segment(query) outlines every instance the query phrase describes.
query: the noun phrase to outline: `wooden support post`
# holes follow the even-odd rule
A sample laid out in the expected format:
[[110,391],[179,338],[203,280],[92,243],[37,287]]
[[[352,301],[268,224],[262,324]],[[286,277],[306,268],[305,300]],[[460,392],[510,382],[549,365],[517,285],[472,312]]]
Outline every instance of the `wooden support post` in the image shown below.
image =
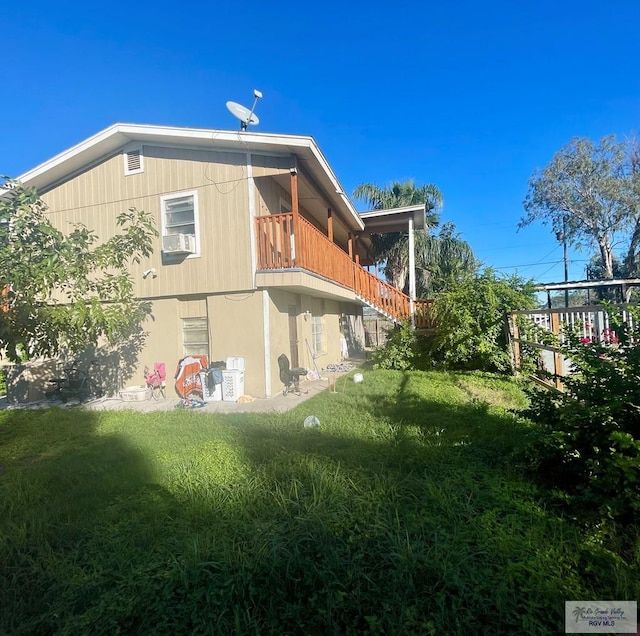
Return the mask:
[[328,238],[332,243],[334,238],[333,229],[333,218],[332,209],[328,207],[327,214],[327,234]]
[[[560,379],[563,375],[563,362],[561,353],[555,349],[553,353],[554,363],[555,385],[558,390],[563,390],[563,381]],[[551,326],[552,332],[558,341],[560,340],[560,322],[558,313],[555,312],[551,314]]]
[[412,326],[415,328],[415,311],[416,289],[415,253],[414,225],[412,216],[410,216],[408,222],[409,256],[409,296],[410,300],[409,305],[409,312]]
[[299,213],[298,188],[298,179],[297,168],[293,167],[290,169],[291,179],[291,197],[292,211],[294,222],[297,220]]
[[520,345],[519,336],[518,317],[515,313],[511,315],[512,327],[512,341],[513,353],[514,369],[516,373],[520,371],[521,364]]
[[299,229],[299,212],[298,189],[298,176],[297,169],[295,166],[290,169],[291,181],[291,192],[292,214],[292,226],[291,243],[292,259],[294,262],[298,261],[298,254],[303,254],[303,246],[299,243],[296,247],[296,234]]
[[353,238],[351,233],[349,231],[348,238],[348,252],[349,256],[353,261]]

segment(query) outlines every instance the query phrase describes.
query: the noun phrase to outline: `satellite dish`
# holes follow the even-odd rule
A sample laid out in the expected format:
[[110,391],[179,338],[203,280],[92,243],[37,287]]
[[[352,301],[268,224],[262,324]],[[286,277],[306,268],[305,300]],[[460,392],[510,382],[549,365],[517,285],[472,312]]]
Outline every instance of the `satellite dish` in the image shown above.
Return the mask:
[[246,131],[249,125],[257,125],[259,122],[259,118],[254,113],[258,100],[262,98],[262,94],[259,90],[254,90],[254,95],[255,99],[252,107],[250,110],[244,106],[234,101],[227,101],[226,104],[227,109],[238,119],[240,119],[241,131]]

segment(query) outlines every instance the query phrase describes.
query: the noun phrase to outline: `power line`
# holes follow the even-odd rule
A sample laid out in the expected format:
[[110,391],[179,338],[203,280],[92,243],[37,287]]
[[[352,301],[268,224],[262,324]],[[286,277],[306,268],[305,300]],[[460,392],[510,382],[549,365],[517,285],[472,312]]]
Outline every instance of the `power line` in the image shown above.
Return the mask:
[[[541,261],[533,263],[516,265],[499,267],[493,267],[493,269],[499,270],[514,269],[526,267],[530,267],[538,265],[546,265],[550,264],[555,265],[563,263],[563,259],[555,261]],[[569,264],[574,263],[589,262],[590,259],[573,259],[568,261]]]
[[[186,188],[177,189],[148,193],[137,196],[132,196],[124,198],[107,201],[102,201],[94,203],[67,208],[56,208],[55,210],[47,209],[45,214],[50,215],[79,210],[120,203],[125,203],[137,200],[181,192]],[[214,187],[222,194],[228,194],[228,192],[222,192],[217,186],[230,183],[237,184],[230,191],[236,188],[239,182],[246,181],[247,177],[244,176],[238,179],[232,179],[225,181],[216,182],[212,181],[209,183],[201,184],[194,187],[201,188]]]

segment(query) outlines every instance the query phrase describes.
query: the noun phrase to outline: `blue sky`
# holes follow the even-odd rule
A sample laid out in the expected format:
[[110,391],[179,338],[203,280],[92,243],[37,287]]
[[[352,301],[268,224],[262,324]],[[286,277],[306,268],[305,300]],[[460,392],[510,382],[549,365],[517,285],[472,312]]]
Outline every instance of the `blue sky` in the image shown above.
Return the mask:
[[[371,2],[274,3],[270,2],[113,2],[100,4],[35,2],[20,12],[3,14],[0,48],[3,64],[0,106],[2,129],[0,173],[14,177],[113,123],[123,122],[234,129],[237,123],[225,109],[227,99],[251,105],[254,87],[265,94],[258,106],[259,131],[311,135],[316,139],[347,192],[362,182],[386,183],[413,177],[417,183],[436,183],[444,193],[443,221],[453,221],[484,264],[542,282],[563,280],[562,250],[548,229],[540,225],[516,231],[529,176],[574,136],[627,135],[639,128],[640,100],[637,33],[640,5],[632,1],[555,0],[480,2],[475,0]],[[570,253],[570,279],[583,278],[588,253]]]

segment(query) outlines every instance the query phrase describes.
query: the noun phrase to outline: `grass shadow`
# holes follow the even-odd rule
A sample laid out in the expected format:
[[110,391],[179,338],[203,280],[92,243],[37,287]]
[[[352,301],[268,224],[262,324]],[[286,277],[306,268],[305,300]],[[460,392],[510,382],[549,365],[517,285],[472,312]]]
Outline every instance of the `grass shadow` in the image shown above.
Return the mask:
[[[537,488],[511,468],[507,451],[520,441],[525,425],[503,408],[513,402],[508,391],[463,375],[378,373],[366,373],[364,383],[345,382],[337,395],[325,391],[285,414],[208,415],[203,413],[112,414],[11,414],[0,426],[1,486],[15,506],[0,524],[3,530],[2,557],[6,555],[0,602],[12,611],[0,628],[13,633],[96,633],[461,634],[553,634],[561,630],[564,598],[629,598],[637,588],[637,566],[622,564],[597,544],[587,544],[572,525],[540,505]],[[317,415],[321,427],[305,429],[302,423],[307,415]]]
[[[90,615],[105,594],[122,580],[147,566],[162,529],[162,521],[175,513],[175,501],[161,485],[144,455],[122,435],[101,433],[98,429],[99,414],[85,411],[52,409],[48,410],[12,410],[0,412],[0,604],[0,632],[14,634],[85,633],[94,629]],[[114,634],[117,626],[107,621],[101,629]]]

